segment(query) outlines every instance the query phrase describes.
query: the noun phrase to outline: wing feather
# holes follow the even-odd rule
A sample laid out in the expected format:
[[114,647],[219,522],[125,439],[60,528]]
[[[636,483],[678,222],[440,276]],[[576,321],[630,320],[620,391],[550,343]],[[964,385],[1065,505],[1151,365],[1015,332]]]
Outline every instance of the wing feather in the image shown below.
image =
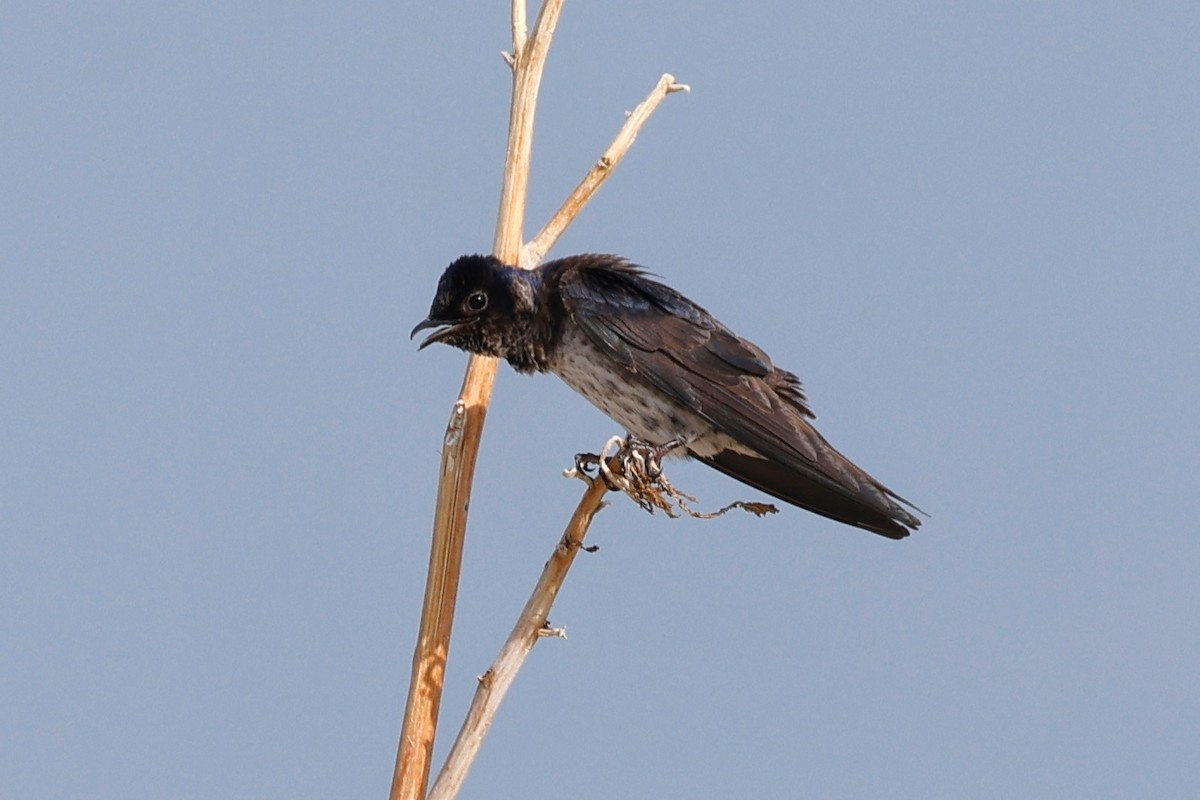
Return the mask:
[[[641,269],[625,262],[598,262],[562,272],[558,282],[564,310],[597,347],[700,415],[716,429],[768,460],[823,488],[804,494],[816,498],[805,502],[763,478],[747,480],[770,493],[823,514],[892,536],[908,534],[903,526],[916,527],[920,522],[896,503],[908,503],[837,452],[806,420],[812,417],[798,380],[794,374],[774,367],[766,352],[730,331],[706,311],[674,290],[645,276]],[[857,521],[841,507],[852,508],[857,504],[884,521]],[[697,455],[711,465],[740,478],[732,464]]]

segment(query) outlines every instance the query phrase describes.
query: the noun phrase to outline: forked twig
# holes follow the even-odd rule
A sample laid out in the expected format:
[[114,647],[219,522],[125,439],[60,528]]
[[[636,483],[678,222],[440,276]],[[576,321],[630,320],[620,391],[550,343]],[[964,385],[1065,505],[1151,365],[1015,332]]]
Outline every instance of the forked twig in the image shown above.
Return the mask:
[[[479,444],[497,368],[494,358],[471,356],[459,396],[453,408],[444,441],[427,583],[407,702],[390,795],[391,800],[417,800],[425,795],[442,691],[461,566],[467,514]],[[513,88],[506,160],[493,252],[502,262],[532,268],[541,257],[531,260],[521,246],[531,156],[534,114],[542,73],[563,0],[544,0],[531,34],[526,32],[526,0],[512,0],[511,24],[514,50],[505,57],[513,71]],[[583,207],[634,140],[637,131],[667,92],[680,89],[672,80],[660,97],[640,104],[618,138],[602,160],[608,159],[602,176],[589,185],[581,184],[554,220],[558,231],[543,238],[542,255]],[[584,529],[599,506],[599,498],[594,509],[571,519],[580,519]]]
[[[497,368],[495,358],[471,356],[458,399],[453,408],[443,448],[425,595],[390,795],[391,800],[418,800],[425,795],[444,681],[464,545],[467,514],[480,440]],[[512,0],[513,84],[506,159],[493,252],[506,263],[517,263],[520,259],[537,95],[548,49],[564,0],[545,0],[530,36],[525,33],[525,0]]]

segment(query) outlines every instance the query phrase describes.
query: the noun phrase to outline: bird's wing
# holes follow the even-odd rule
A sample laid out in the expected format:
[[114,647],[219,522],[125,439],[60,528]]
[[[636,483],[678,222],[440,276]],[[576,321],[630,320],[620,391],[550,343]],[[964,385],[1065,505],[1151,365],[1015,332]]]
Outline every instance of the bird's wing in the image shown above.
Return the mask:
[[649,279],[635,266],[622,263],[564,271],[558,284],[565,312],[602,351],[700,415],[717,429],[758,456],[732,449],[692,455],[720,470],[784,500],[838,520],[898,539],[920,523],[898,504],[906,502],[840,454],[806,421],[813,416],[807,406],[797,377],[773,366],[765,352],[726,328],[703,309],[670,288]]

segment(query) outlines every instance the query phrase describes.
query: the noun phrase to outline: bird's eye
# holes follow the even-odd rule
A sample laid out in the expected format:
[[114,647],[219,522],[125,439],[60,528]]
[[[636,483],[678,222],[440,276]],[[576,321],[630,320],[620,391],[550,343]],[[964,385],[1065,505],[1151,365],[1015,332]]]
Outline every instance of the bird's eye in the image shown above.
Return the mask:
[[466,299],[466,308],[473,312],[479,312],[485,309],[488,304],[488,296],[482,292],[474,292]]

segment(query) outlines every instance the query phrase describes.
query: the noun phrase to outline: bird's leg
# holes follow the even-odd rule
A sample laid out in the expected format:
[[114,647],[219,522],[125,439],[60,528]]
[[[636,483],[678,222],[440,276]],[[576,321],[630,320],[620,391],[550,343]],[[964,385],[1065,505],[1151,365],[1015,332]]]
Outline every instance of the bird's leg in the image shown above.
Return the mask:
[[656,478],[661,475],[662,471],[661,459],[678,449],[686,447],[690,440],[690,437],[678,436],[665,443],[658,446],[652,453],[648,463],[652,478]]
[[[575,454],[575,468],[563,471],[567,477],[578,477],[593,486],[596,477],[603,479],[608,490],[625,494],[646,511],[654,513],[655,509],[661,509],[670,517],[678,517],[674,507],[693,517],[710,520],[735,508],[741,508],[760,516],[778,511],[773,505],[736,501],[712,513],[704,513],[691,509],[688,504],[696,499],[673,487],[662,473],[662,458],[689,443],[689,439],[680,436],[660,445],[655,445],[630,434],[625,437],[614,436],[608,440],[600,454],[582,453]],[[615,466],[610,469],[609,462],[615,460]]]
[[662,458],[679,448],[685,446],[689,440],[685,437],[676,437],[663,444],[655,445],[630,435],[626,439],[621,451],[624,460],[622,464],[627,464],[631,461],[647,477],[652,480],[656,479],[662,475]]
[[[677,437],[665,443],[657,445],[628,433],[624,438],[614,436],[607,442],[599,455],[591,453],[577,453],[574,458],[575,468],[564,472],[568,477],[578,477],[586,481],[592,480],[592,470],[604,481],[609,490],[623,492],[636,497],[635,489],[642,486],[642,493],[662,476],[662,458],[677,449],[686,445],[689,440],[684,437]],[[615,456],[620,466],[615,470],[609,467],[609,460]]]

